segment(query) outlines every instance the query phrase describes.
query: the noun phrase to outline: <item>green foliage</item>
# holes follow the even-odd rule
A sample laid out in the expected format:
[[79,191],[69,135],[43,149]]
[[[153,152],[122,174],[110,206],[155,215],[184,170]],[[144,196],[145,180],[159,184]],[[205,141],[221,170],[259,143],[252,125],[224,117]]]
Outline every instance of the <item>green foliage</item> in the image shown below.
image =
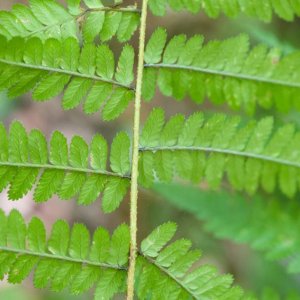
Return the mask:
[[287,124],[279,128],[274,129],[274,121],[272,117],[266,117],[257,122],[251,121],[244,125],[239,117],[227,117],[223,114],[215,114],[210,118],[205,118],[203,113],[195,113],[184,121],[184,116],[180,115],[173,116],[169,121],[165,123],[163,109],[156,108],[152,112],[146,122],[141,138],[140,181],[145,186],[149,186],[156,180],[163,182],[171,182],[176,175],[187,181],[198,183],[205,179],[211,188],[218,188],[221,184],[224,177],[229,181],[234,190],[240,191],[244,190],[252,196],[260,188],[269,193],[274,193],[277,189],[290,198],[294,197],[299,189],[299,162],[300,157],[299,148],[300,137],[293,124]]
[[37,37],[41,39],[55,38],[56,39],[65,39],[71,37],[77,37],[80,33],[78,30],[78,24],[82,29],[82,34],[86,42],[93,42],[95,38],[100,38],[101,41],[107,41],[111,39],[116,35],[118,40],[122,42],[128,41],[136,30],[139,24],[139,13],[134,7],[130,7],[123,9],[118,9],[111,7],[105,7],[100,0],[96,1],[82,0],[84,1],[67,0],[68,4],[67,9],[55,0],[41,1],[43,0],[29,0],[29,7],[19,3],[12,6],[12,11],[0,11],[0,33],[8,38],[17,37]]
[[243,299],[243,291],[238,287],[232,287],[232,275],[218,275],[215,268],[205,264],[199,266],[199,259],[201,256],[201,252],[197,250],[191,250],[191,242],[185,239],[181,239],[169,244],[168,243],[172,238],[176,231],[176,224],[172,223],[166,223],[155,229],[141,244],[141,251],[142,255],[138,259],[138,269],[137,294],[140,299],[166,299],[170,300],[181,299],[229,299],[233,300],[238,299]]
[[[95,286],[94,299],[112,299],[116,294],[124,292],[128,262],[129,245],[130,239],[128,226],[124,224],[119,226],[110,237],[108,231],[101,227],[96,230],[92,238],[87,228],[82,224],[75,224],[71,229],[65,221],[59,220],[53,225],[49,239],[46,242],[46,232],[43,223],[35,216],[27,227],[24,220],[19,211],[13,210],[8,217],[0,210],[0,276],[2,280],[7,273],[9,283],[19,283],[28,277],[32,270],[34,271],[33,281],[36,288],[44,288],[49,286],[54,291],[61,291],[67,288],[71,293],[76,295],[87,291]],[[156,299],[163,283],[168,283],[167,288],[159,299],[166,300],[179,299],[200,299],[204,296],[208,299],[213,299],[224,292],[228,299],[241,299],[242,291],[237,287],[231,287],[232,277],[228,275],[217,275],[215,268],[205,265],[196,268],[190,273],[183,277],[200,256],[200,252],[196,250],[190,250],[191,242],[187,240],[179,240],[167,246],[166,245],[176,231],[176,225],[172,223],[165,223],[153,231],[142,243],[142,250],[138,257],[137,288],[139,299]]]
[[176,231],[177,227],[175,223],[167,223],[155,229],[141,244],[141,249],[144,255],[146,255],[150,257],[157,257],[162,248],[171,240],[174,235]]
[[176,11],[186,10],[192,13],[198,13],[200,10],[205,12],[210,18],[217,18],[222,13],[229,17],[235,17],[241,13],[243,13],[249,16],[255,17],[267,22],[270,22],[274,13],[281,18],[287,21],[293,21],[295,16],[300,16],[300,4],[298,0],[269,0],[265,1],[231,0],[218,0],[214,1],[208,0],[191,0],[187,1],[167,0],[149,0],[149,4],[150,8],[155,15],[162,16],[166,14],[166,7],[169,7]]
[[188,40],[185,34],[175,36],[166,44],[167,37],[164,29],[158,28],[150,38],[146,51],[146,66],[143,92],[145,100],[151,100],[155,94],[156,82],[162,93],[166,96],[170,96],[178,100],[183,100],[187,95],[197,103],[202,103],[206,96],[215,104],[227,103],[232,108],[236,110],[243,109],[248,113],[253,114],[257,106],[267,109],[274,107],[280,111],[287,111],[293,108],[299,110],[300,108],[298,97],[300,85],[299,60],[299,51],[282,57],[278,49],[269,49],[263,45],[259,45],[250,50],[248,36],[243,34],[233,38],[223,41],[214,40],[203,46],[203,37],[197,34]]
[[[37,203],[46,201],[56,194],[64,201],[76,197],[79,204],[88,205],[95,201],[102,192],[102,207],[105,212],[111,212],[118,208],[127,192],[129,184],[129,157],[130,141],[128,135],[122,132],[117,135],[112,144],[110,159],[110,167],[112,171],[107,171],[108,144],[100,134],[95,135],[89,145],[79,136],[74,136],[69,146],[66,137],[61,133],[57,131],[53,133],[50,141],[49,150],[45,136],[40,131],[35,129],[28,134],[20,122],[13,122],[8,136],[3,125],[0,125],[0,191],[9,186],[8,193],[9,200],[19,200],[32,189],[35,183],[34,199]],[[119,147],[122,142],[122,148]]]
[[84,99],[83,109],[86,114],[96,113],[103,106],[102,116],[104,120],[111,120],[116,118],[127,108],[128,104],[134,97],[134,93],[130,85],[133,80],[133,69],[134,51],[131,46],[125,45],[121,54],[116,73],[115,68],[114,56],[111,50],[104,44],[98,47],[92,44],[85,44],[81,49],[76,39],[71,38],[61,41],[54,39],[49,39],[43,42],[37,38],[32,38],[27,40],[17,37],[8,41],[0,35],[0,72],[2,77],[0,81],[0,90],[8,89],[8,94],[11,98],[19,96],[33,89],[33,99],[37,101],[46,101],[63,93],[62,106],[64,110],[69,110],[79,106]]
[[[100,134],[95,135],[89,145],[79,136],[74,136],[69,143],[62,133],[54,131],[49,143],[40,131],[34,129],[28,134],[20,122],[11,123],[9,134],[0,124],[0,192],[8,187],[8,199],[19,200],[33,188],[35,202],[48,201],[55,193],[63,200],[76,198],[79,205],[90,205],[102,194],[102,208],[107,214],[116,210],[127,193],[130,182],[133,187],[131,203],[131,230],[124,224],[118,227],[111,236],[103,227],[97,228],[92,239],[85,225],[76,223],[71,229],[63,219],[54,223],[49,239],[42,221],[34,217],[27,226],[20,212],[13,210],[8,217],[0,210],[0,280],[7,276],[10,283],[20,283],[33,271],[34,287],[45,288],[49,285],[54,292],[67,288],[75,295],[88,291],[95,287],[94,299],[113,299],[115,295],[126,291],[126,284],[133,289],[133,279],[127,280],[127,272],[134,269],[137,253],[137,267],[135,285],[137,297],[144,300],[211,299],[255,299],[245,295],[239,287],[232,287],[232,275],[218,275],[214,267],[199,264],[200,251],[191,249],[191,241],[184,239],[169,243],[176,233],[176,224],[170,222],[157,227],[141,244],[140,250],[136,253],[136,222],[137,180],[145,187],[151,186],[155,181],[170,182],[176,177],[198,184],[205,179],[210,189],[218,188],[225,178],[236,192],[244,190],[251,195],[262,189],[270,194],[278,190],[292,199],[299,190],[300,136],[293,125],[288,124],[275,129],[272,116],[244,124],[240,118],[216,114],[208,118],[198,111],[186,119],[180,114],[172,116],[166,123],[163,109],[156,108],[149,116],[139,139],[137,121],[134,127],[134,143],[124,131],[117,134],[109,150],[107,142]],[[253,115],[257,107],[266,109],[275,108],[282,112],[300,108],[298,97],[300,87],[299,52],[282,56],[278,50],[259,45],[250,50],[248,37],[243,35],[223,41],[212,41],[203,46],[204,36],[196,35],[189,39],[183,34],[168,39],[166,30],[160,27],[153,33],[143,54],[147,5],[143,6],[139,53],[138,76],[137,85],[133,87],[134,77],[135,52],[131,45],[124,44],[117,62],[114,53],[106,43],[114,38],[121,43],[129,41],[140,23],[140,11],[136,5],[124,7],[122,0],[115,0],[111,6],[106,6],[107,0],[68,0],[62,4],[57,0],[29,0],[29,5],[15,4],[10,11],[0,11],[0,91],[7,91],[11,99],[32,91],[33,100],[42,102],[61,95],[63,110],[71,110],[82,104],[85,114],[92,114],[101,110],[102,119],[108,122],[120,116],[136,96],[135,119],[141,114],[139,102],[141,88],[144,100],[149,101],[154,97],[157,84],[163,95],[183,100],[187,95],[198,104],[208,97],[214,104],[226,103],[234,110],[242,109]],[[297,237],[298,203],[283,204],[255,199],[250,203],[239,197],[226,197],[225,201],[215,196],[210,202],[200,201],[202,207],[185,202],[185,207],[207,222],[207,228],[222,237],[249,244],[256,249],[262,250],[272,259],[290,258],[289,271],[300,272],[299,242]],[[196,13],[202,10],[212,18],[222,13],[232,18],[241,13],[269,22],[274,14],[289,21],[300,15],[300,0],[215,0],[149,0],[150,8],[155,15],[164,15],[169,5],[174,11],[185,10]],[[277,298],[276,293],[267,291],[262,299]],[[135,175],[139,160],[139,178]],[[139,77],[144,71],[143,86]]]
[[[296,300],[298,299],[298,295],[297,295],[292,292],[287,295],[284,298],[280,296],[277,292],[272,289],[268,288],[266,288],[262,293],[260,299],[262,300],[266,300],[271,299],[278,300],[282,299],[289,300]],[[249,297],[249,300],[253,299],[250,297]]]
[[285,261],[285,264],[289,272],[300,273],[300,255],[299,251],[300,239],[297,233],[299,225],[299,204],[295,201],[290,202],[271,199],[267,199],[257,196],[247,200],[243,195],[224,192],[214,192],[201,190],[191,187],[187,187],[171,184],[158,184],[154,186],[154,190],[179,208],[193,214],[203,221],[206,230],[213,232],[219,239],[228,239],[241,244],[249,244],[253,249],[264,252],[268,259]]
[[7,273],[9,282],[14,284],[22,282],[34,270],[33,282],[36,288],[45,288],[50,286],[51,290],[58,292],[68,288],[71,293],[77,295],[96,287],[94,299],[112,299],[115,294],[123,292],[126,279],[126,270],[128,262],[129,242],[129,227],[124,224],[118,227],[110,238],[109,234],[104,228],[97,228],[91,241],[90,233],[83,224],[75,224],[71,230],[65,221],[59,220],[53,226],[49,240],[46,242],[45,226],[38,218],[33,218],[27,227],[19,211],[13,210],[7,218],[0,210],[0,259],[1,263],[0,274],[2,280]]

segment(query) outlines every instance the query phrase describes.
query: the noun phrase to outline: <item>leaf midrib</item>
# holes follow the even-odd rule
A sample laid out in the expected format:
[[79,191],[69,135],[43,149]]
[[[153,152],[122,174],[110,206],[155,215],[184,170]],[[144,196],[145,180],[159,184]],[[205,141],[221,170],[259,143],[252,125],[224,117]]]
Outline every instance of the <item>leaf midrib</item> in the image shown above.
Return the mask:
[[[215,153],[255,159],[263,161],[266,161],[280,165],[283,165],[291,167],[300,168],[300,163],[277,157],[251,152],[238,151],[236,150],[219,148],[198,146],[165,146],[149,147],[145,146],[139,148],[139,153],[146,152],[169,151],[196,151],[210,153]],[[115,177],[127,179],[132,179],[130,174],[125,175],[108,171],[85,168],[74,167],[67,165],[59,165],[45,164],[13,162],[0,162],[0,166],[9,167],[32,168],[43,169],[47,169],[62,170],[68,172],[74,172],[85,173]]]
[[29,64],[21,62],[17,62],[11,61],[1,58],[0,63],[8,65],[17,67],[30,69],[39,70],[47,72],[58,73],[71,76],[72,77],[78,77],[89,80],[108,83],[117,86],[125,88],[130,90],[134,90],[134,88],[128,85],[123,84],[118,82],[114,80],[107,79],[93,75],[85,74],[74,71],[51,67],[46,66]]
[[98,267],[114,269],[119,270],[127,270],[127,268],[125,267],[117,266],[104,263],[96,262],[88,260],[73,258],[69,256],[65,256],[48,253],[32,251],[23,249],[19,249],[8,247],[0,246],[0,251],[10,252],[13,253],[21,255],[28,255],[35,256],[41,258],[47,258],[60,260],[65,261],[87,265],[95,266]]
[[128,175],[124,175],[103,170],[98,170],[86,168],[82,168],[74,167],[66,165],[67,166],[61,165],[62,166],[57,165],[45,164],[38,164],[27,162],[29,163],[23,163],[15,162],[17,163],[11,162],[0,162],[0,168],[1,166],[8,167],[29,168],[45,169],[62,170],[67,172],[71,172],[86,173],[100,175],[116,177],[129,179],[131,177]]
[[255,159],[275,163],[280,165],[284,165],[297,168],[300,168],[300,163],[284,159],[277,157],[260,154],[252,152],[237,151],[237,150],[217,148],[212,147],[194,146],[159,146],[155,147],[140,147],[140,152],[146,152],[169,151],[197,151],[211,153],[217,153],[222,154],[242,157]]
[[289,87],[300,88],[300,82],[296,83],[297,82],[291,82],[283,80],[275,79],[269,77],[269,78],[261,76],[249,75],[250,74],[237,73],[221,70],[216,70],[208,68],[204,68],[192,66],[188,66],[177,64],[171,64],[160,63],[156,64],[144,64],[145,68],[163,68],[183,70],[198,72],[208,74],[234,78],[242,80],[254,81],[258,83],[265,83]]

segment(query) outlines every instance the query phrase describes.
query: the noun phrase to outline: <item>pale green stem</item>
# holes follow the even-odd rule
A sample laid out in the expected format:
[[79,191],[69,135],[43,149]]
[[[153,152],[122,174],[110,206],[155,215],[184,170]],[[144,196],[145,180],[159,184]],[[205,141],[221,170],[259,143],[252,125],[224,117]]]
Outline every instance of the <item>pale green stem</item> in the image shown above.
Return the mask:
[[138,173],[139,151],[139,141],[140,119],[142,88],[143,77],[144,63],[145,41],[146,24],[147,16],[147,10],[148,0],[144,0],[142,6],[141,24],[140,28],[139,51],[138,63],[137,76],[136,93],[135,104],[134,116],[133,139],[132,167],[132,172],[130,204],[130,255],[127,288],[128,286],[127,296],[127,300],[134,300],[134,285],[135,273],[137,250],[137,213],[138,191]]

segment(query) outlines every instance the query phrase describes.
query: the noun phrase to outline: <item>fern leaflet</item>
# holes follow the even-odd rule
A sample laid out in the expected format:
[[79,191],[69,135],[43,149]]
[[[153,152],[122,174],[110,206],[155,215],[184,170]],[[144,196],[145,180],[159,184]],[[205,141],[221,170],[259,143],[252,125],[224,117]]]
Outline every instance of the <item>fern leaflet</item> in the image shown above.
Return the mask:
[[7,218],[1,210],[0,215],[1,223],[0,228],[0,259],[1,263],[0,272],[0,278],[3,279],[5,274],[8,274],[8,281],[15,284],[22,282],[34,268],[34,276],[33,281],[36,288],[46,288],[50,282],[52,291],[61,291],[67,287],[73,295],[79,294],[89,290],[96,285],[95,299],[110,299],[117,293],[124,292],[124,283],[126,279],[126,270],[129,248],[129,227],[124,224],[118,227],[110,238],[109,233],[103,228],[99,228],[95,231],[91,245],[90,233],[83,224],[75,224],[71,230],[65,221],[59,220],[53,226],[50,238],[46,242],[46,232],[43,223],[35,216],[27,227],[19,211],[13,210]]
[[[33,185],[37,182],[34,193],[34,201],[43,203],[56,194],[65,201],[78,196],[77,202],[82,205],[88,205],[92,203],[103,193],[102,202],[102,207],[105,212],[111,212],[118,208],[125,195],[129,186],[129,157],[130,141],[128,135],[123,132],[116,136],[112,144],[110,158],[111,171],[107,171],[107,164],[108,148],[106,140],[99,134],[95,135],[89,147],[80,136],[74,136],[69,147],[66,138],[58,131],[54,132],[51,139],[49,153],[45,136],[38,130],[32,130],[28,135],[20,122],[14,122],[10,128],[10,133],[8,137],[4,125],[0,125],[0,187],[1,191],[9,185],[8,195],[11,200],[19,200],[32,189]],[[122,150],[118,147],[122,142]]]
[[17,37],[8,41],[0,35],[0,90],[8,89],[8,96],[13,97],[21,95],[33,89],[33,99],[37,101],[45,101],[63,93],[62,105],[63,109],[68,110],[75,108],[85,99],[83,109],[86,114],[91,114],[97,112],[103,106],[102,116],[104,120],[111,120],[116,118],[127,108],[128,104],[134,97],[134,91],[130,85],[133,80],[134,51],[131,46],[125,45],[119,59],[116,71],[114,57],[109,47],[103,44],[98,47],[92,44],[85,44],[81,49],[76,39],[71,38],[61,41],[54,39],[49,39],[43,42],[37,38],[32,38],[27,40]]
[[245,125],[241,125],[240,117],[226,117],[222,114],[215,114],[212,118],[205,119],[203,114],[199,112],[192,115],[185,121],[182,115],[174,115],[165,125],[164,111],[158,108],[153,110],[145,124],[141,139],[140,182],[146,186],[150,186],[156,178],[163,182],[170,182],[176,173],[184,179],[198,184],[204,177],[212,188],[219,187],[222,179],[225,175],[235,190],[245,190],[252,196],[260,186],[268,193],[273,193],[277,188],[277,181],[280,190],[288,197],[293,197],[299,189],[298,179],[299,175],[300,159],[299,147],[300,137],[293,125],[288,124],[274,131],[273,117],[266,117],[258,122],[252,121]]
[[150,8],[155,15],[163,16],[166,12],[166,7],[169,7],[176,11],[185,10],[194,13],[198,13],[200,10],[205,12],[210,18],[216,18],[222,13],[229,17],[235,17],[241,13],[243,13],[249,16],[255,17],[267,22],[270,22],[274,13],[281,18],[287,21],[293,21],[296,16],[300,16],[300,2],[297,0],[271,0],[263,1],[255,0],[257,1],[239,0],[218,0],[214,1],[208,0],[191,0],[187,1],[167,0],[149,0],[149,4]]
[[13,5],[12,11],[0,11],[0,33],[8,38],[17,37],[37,37],[41,39],[55,38],[58,39],[65,39],[69,37],[78,37],[80,32],[77,28],[82,27],[82,34],[86,42],[93,42],[97,36],[103,41],[108,41],[116,35],[120,42],[125,42],[129,40],[139,25],[139,11],[134,7],[107,7],[102,4],[102,1],[92,1],[86,0],[80,1],[67,1],[68,5],[67,9],[55,0],[29,0],[29,6],[18,4]]
[[167,34],[163,28],[158,28],[153,34],[147,46],[145,59],[146,65],[144,87],[144,98],[149,101],[154,97],[156,82],[164,95],[180,100],[184,99],[187,94],[197,103],[202,103],[206,95],[215,104],[227,103],[232,108],[236,110],[241,108],[253,115],[257,106],[267,109],[274,107],[281,111],[287,111],[293,108],[300,110],[298,98],[300,85],[299,60],[299,51],[282,57],[277,49],[267,49],[265,45],[260,45],[249,51],[249,41],[248,36],[242,35],[223,41],[212,41],[203,47],[203,37],[198,35],[187,40],[185,35],[174,36],[166,46]]
[[[230,239],[237,243],[247,244],[256,250],[264,252],[268,259],[277,260],[284,260],[289,272],[296,273],[300,273],[300,255],[299,250],[300,240],[297,233],[297,229],[299,226],[299,204],[294,201],[290,202],[278,201],[275,199],[264,199],[258,195],[249,201],[241,195],[224,192],[213,192],[205,191],[190,187],[186,187],[172,184],[156,184],[153,189],[167,200],[181,209],[185,210],[197,216],[200,220],[205,221],[204,225],[206,230],[212,232],[217,237],[221,239]],[[183,197],[187,201],[182,201]]]
[[[2,280],[7,273],[9,283],[20,283],[34,270],[34,284],[36,288],[45,288],[49,283],[52,290],[59,291],[68,288],[72,294],[80,294],[96,286],[94,299],[112,299],[116,293],[125,293],[126,274],[128,262],[129,242],[129,227],[124,224],[118,227],[110,238],[108,231],[101,227],[96,230],[91,241],[90,233],[84,225],[76,223],[71,230],[65,221],[59,220],[53,226],[50,237],[47,242],[45,228],[41,220],[35,217],[31,221],[27,227],[19,211],[13,210],[8,217],[0,210],[0,276]],[[187,240],[179,240],[165,247],[176,231],[176,225],[172,223],[167,223],[160,226],[143,241],[138,259],[137,286],[139,299],[156,299],[158,291],[161,300],[186,299],[215,299],[215,295],[226,295],[225,299],[241,299],[243,293],[239,287],[231,287],[233,278],[229,275],[217,275],[215,268],[206,265],[198,267],[188,274],[187,272],[198,259],[201,253],[197,250],[189,250],[192,244]],[[163,282],[168,282],[167,289],[162,292],[161,288]]]
[[197,250],[190,250],[191,246],[191,242],[184,239],[179,240],[167,245],[172,238],[176,231],[176,224],[172,223],[166,223],[155,229],[141,244],[141,251],[142,255],[138,259],[138,285],[137,294],[140,299],[215,299],[219,299],[222,295],[222,299],[242,299],[243,293],[239,287],[231,287],[233,281],[231,275],[217,275],[215,268],[207,265],[196,267],[190,272],[188,272],[191,268],[200,258],[201,252]]

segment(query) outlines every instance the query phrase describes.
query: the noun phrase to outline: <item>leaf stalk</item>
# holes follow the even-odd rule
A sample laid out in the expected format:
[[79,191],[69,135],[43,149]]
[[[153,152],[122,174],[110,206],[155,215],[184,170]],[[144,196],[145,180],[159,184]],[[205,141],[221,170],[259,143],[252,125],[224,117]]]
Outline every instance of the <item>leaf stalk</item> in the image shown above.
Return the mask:
[[132,161],[132,172],[131,170],[132,177],[131,184],[130,207],[130,252],[129,265],[127,287],[127,300],[134,300],[134,283],[136,262],[137,250],[137,213],[138,191],[138,173],[139,151],[139,142],[140,120],[143,76],[144,66],[145,42],[146,25],[147,17],[147,12],[148,0],[143,0],[142,6],[141,23],[140,27],[139,48],[138,59],[137,76],[136,91],[135,104],[134,115],[133,138]]

